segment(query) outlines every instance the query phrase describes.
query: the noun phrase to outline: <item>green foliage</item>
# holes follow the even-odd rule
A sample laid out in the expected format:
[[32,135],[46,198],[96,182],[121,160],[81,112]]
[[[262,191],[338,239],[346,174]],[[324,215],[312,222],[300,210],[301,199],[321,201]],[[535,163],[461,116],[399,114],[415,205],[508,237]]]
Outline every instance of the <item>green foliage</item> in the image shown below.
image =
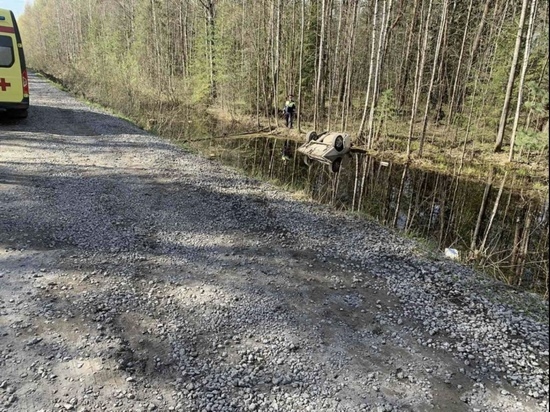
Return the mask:
[[393,120],[396,112],[395,98],[394,94],[393,89],[386,89],[381,93],[376,110],[376,113],[379,118],[386,120]]
[[208,104],[210,99],[210,72],[209,67],[210,63],[208,58],[207,41],[207,35],[205,31],[196,34],[196,40],[192,51],[193,55],[192,62],[190,66],[190,71],[189,82],[191,91],[190,104]]
[[[493,130],[497,130],[503,103],[505,99],[506,85],[507,85],[517,29],[517,23],[511,21],[503,27],[501,34],[494,46],[494,52],[490,64],[486,64],[479,68],[478,89],[475,97],[469,94],[465,111],[473,104],[473,108],[481,108],[483,112],[483,121],[487,127]],[[472,76],[468,84],[468,90],[473,91],[474,87],[474,77]],[[512,94],[512,100],[509,107],[515,107],[515,97],[518,91],[514,90]]]
[[393,89],[387,89],[382,92],[379,98],[377,106],[375,110],[376,119],[377,124],[378,134],[383,134],[387,136],[389,134],[388,129],[388,123],[394,120],[396,110],[395,99]]
[[220,95],[220,99],[229,103],[229,108],[233,105],[238,106],[243,108],[247,106],[244,102],[246,102],[250,95],[254,95],[255,83],[250,81],[250,73],[253,73],[255,68],[255,62],[245,58],[245,47],[246,37],[250,35],[244,32],[242,25],[240,10],[234,4],[222,4],[218,9],[218,21],[216,37],[214,42],[216,49],[215,55],[216,61],[218,87]]
[[531,119],[530,124],[526,127],[533,127],[536,131],[542,128],[544,122],[548,120],[548,91],[546,88],[549,82],[543,83],[532,80],[525,83],[525,92],[524,107],[531,115]]
[[538,151],[543,150],[548,148],[548,133],[542,132],[538,132],[531,130],[518,130],[516,140],[516,145],[525,149]]
[[[533,36],[530,58],[529,69],[527,75],[527,79],[530,80],[538,81],[539,78],[544,84],[548,85],[548,60],[549,38],[548,23],[546,20],[545,25],[536,30]],[[543,74],[541,79],[541,73]]]

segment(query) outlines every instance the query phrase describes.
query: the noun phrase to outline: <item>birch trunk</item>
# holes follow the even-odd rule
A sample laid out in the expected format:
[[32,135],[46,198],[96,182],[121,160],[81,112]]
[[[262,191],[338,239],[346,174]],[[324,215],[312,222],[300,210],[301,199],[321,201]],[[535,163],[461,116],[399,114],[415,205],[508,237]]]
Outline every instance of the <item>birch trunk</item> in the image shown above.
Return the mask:
[[382,52],[385,48],[385,39],[389,22],[389,17],[392,6],[392,0],[388,3],[384,0],[383,4],[383,8],[377,53],[377,57],[375,69],[374,82],[372,97],[372,101],[370,107],[368,128],[369,132],[367,147],[372,148],[374,136],[374,115],[378,100],[379,92],[380,75],[383,65],[383,54]]
[[405,99],[406,91],[406,87],[408,83],[409,75],[410,57],[412,45],[414,29],[415,30],[418,11],[418,1],[414,0],[413,15],[411,21],[410,28],[407,35],[407,45],[405,50],[405,56],[402,63],[400,67],[399,77],[400,81],[398,85],[400,86],[399,103],[399,109],[402,109]]
[[325,29],[326,23],[325,18],[326,0],[322,0],[321,11],[321,25],[320,36],[319,51],[316,83],[314,95],[314,130],[318,130],[319,123],[320,111],[321,83],[323,75],[323,61],[325,42]]
[[531,0],[531,8],[525,45],[522,65],[519,82],[519,86],[516,109],[514,119],[510,142],[510,148],[508,161],[512,162],[514,154],[514,148],[520,113],[522,104],[524,83],[527,70],[533,33],[535,15],[537,7],[537,0]]
[[434,84],[436,72],[438,64],[439,54],[440,53],[443,35],[447,22],[448,0],[444,0],[442,13],[434,57],[434,59],[430,81],[428,91],[426,95],[426,101],[422,129],[419,146],[419,157],[422,157],[425,137],[428,119],[428,115],[431,95]]
[[470,20],[472,10],[473,0],[470,1],[468,8],[467,16],[464,28],[463,36],[457,64],[457,67],[454,79],[450,102],[449,107],[449,113],[447,119],[447,126],[450,126],[454,113],[455,98],[457,92],[462,63],[463,58]]
[[507,120],[509,111],[511,96],[516,74],[516,68],[519,55],[526,12],[528,0],[523,0],[520,18],[512,61],[509,74],[505,97],[500,119],[494,150],[496,152],[500,152],[502,148]]
[[499,207],[500,199],[502,195],[504,187],[508,172],[506,171],[500,186],[499,191],[497,195],[489,221],[485,231],[483,239],[479,249],[484,256],[486,253],[486,245],[488,237],[492,227],[493,222]]
[[301,29],[300,38],[300,44],[299,67],[298,94],[297,120],[297,128],[300,133],[301,129],[301,117],[302,95],[302,77],[303,63],[304,47],[305,25],[305,3],[303,0],[301,3],[301,24],[300,31]]
[[411,151],[411,146],[414,129],[414,124],[419,101],[419,97],[421,92],[423,73],[427,50],[428,37],[431,18],[432,6],[433,1],[429,0],[428,10],[424,27],[424,36],[422,46],[418,52],[415,79],[415,85],[409,127],[409,132],[407,144],[407,159],[410,159]]
[[351,104],[351,100],[352,92],[351,87],[353,71],[353,55],[355,44],[355,35],[357,28],[358,21],[357,16],[357,12],[359,0],[355,0],[352,11],[352,20],[349,37],[346,61],[344,96],[342,103],[342,116],[341,129],[346,130],[349,111]]
[[371,35],[372,37],[369,67],[368,80],[364,106],[363,113],[361,121],[358,132],[358,139],[362,140],[363,135],[364,131],[364,127],[366,122],[367,114],[369,103],[371,99],[370,95],[371,91],[371,84],[373,75],[374,61],[376,40],[377,36],[376,35],[377,15],[378,11],[378,0],[375,0],[374,10],[373,14],[372,31]]

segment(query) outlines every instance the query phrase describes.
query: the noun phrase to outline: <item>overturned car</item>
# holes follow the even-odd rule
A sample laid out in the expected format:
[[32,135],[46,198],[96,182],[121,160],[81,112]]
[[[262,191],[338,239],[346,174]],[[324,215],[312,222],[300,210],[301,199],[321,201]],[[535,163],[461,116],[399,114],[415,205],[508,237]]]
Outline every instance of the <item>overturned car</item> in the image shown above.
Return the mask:
[[324,132],[318,135],[315,131],[311,131],[306,134],[306,142],[296,150],[304,155],[304,161],[308,166],[312,160],[316,160],[331,167],[331,170],[335,173],[339,172],[343,159],[350,151],[352,147],[351,138],[348,134],[336,132]]

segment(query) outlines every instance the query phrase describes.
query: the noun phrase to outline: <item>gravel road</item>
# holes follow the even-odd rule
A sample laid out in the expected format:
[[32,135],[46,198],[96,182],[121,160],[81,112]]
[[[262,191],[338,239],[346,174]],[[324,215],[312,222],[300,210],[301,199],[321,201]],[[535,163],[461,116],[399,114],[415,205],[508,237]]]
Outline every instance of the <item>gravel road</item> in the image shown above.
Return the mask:
[[533,295],[508,289],[438,255],[425,252],[413,241],[399,236],[373,222],[338,213],[246,176],[232,169],[183,150],[97,108],[89,107],[34,74],[31,78],[32,105],[28,119],[16,122],[0,118],[0,411],[334,411],[548,411],[548,304]]

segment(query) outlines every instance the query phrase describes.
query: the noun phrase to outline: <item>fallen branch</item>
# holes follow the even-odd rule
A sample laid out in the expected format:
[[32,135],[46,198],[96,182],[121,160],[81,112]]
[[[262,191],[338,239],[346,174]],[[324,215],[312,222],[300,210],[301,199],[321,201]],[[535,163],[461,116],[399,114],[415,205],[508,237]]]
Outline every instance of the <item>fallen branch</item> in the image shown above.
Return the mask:
[[221,139],[231,138],[235,138],[254,135],[258,135],[258,136],[262,134],[262,132],[269,130],[269,126],[264,128],[257,131],[250,132],[246,132],[242,133],[229,135],[225,133],[219,136],[212,136],[204,138],[193,139],[189,140],[185,140],[183,141],[184,143],[189,142],[194,142],[210,140]]

